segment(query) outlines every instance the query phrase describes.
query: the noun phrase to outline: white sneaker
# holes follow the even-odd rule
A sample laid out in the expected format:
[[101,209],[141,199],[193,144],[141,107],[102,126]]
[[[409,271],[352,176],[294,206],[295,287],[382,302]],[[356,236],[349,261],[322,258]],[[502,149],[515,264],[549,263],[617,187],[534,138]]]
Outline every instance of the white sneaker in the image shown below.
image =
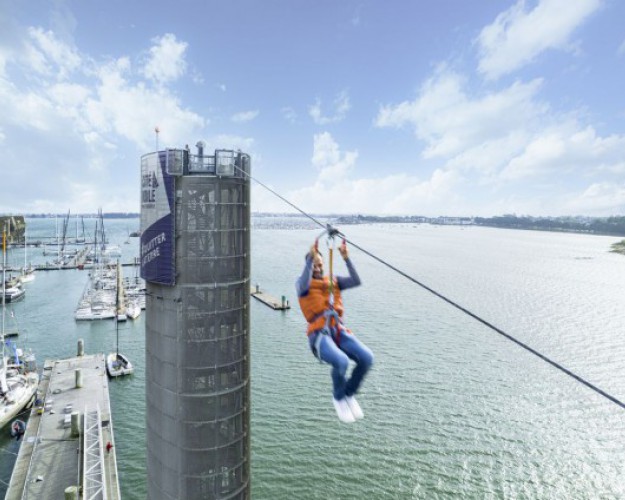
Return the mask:
[[355,419],[361,419],[365,416],[360,406],[355,397],[351,396],[347,396],[343,399],[345,400],[352,414]]
[[333,398],[334,407],[340,420],[345,423],[351,423],[355,422],[355,418],[350,409],[347,403],[345,398],[341,399],[342,400],[337,400]]

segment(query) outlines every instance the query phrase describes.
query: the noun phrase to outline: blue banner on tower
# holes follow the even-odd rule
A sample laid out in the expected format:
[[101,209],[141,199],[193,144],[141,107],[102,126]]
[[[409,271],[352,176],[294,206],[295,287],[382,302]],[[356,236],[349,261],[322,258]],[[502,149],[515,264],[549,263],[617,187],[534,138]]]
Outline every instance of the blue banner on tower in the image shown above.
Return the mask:
[[175,221],[174,210],[174,177],[168,173],[166,167],[168,153],[163,151],[142,156],[141,171],[141,238],[140,255],[141,277],[149,282],[166,285],[175,285],[174,225]]

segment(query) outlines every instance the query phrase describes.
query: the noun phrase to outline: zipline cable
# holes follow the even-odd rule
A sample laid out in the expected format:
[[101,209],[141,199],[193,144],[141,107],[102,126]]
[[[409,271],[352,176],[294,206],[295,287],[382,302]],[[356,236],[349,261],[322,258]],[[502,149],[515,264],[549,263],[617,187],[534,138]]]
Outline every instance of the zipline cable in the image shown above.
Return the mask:
[[337,230],[328,224],[323,224],[259,181],[240,168],[235,166],[235,168],[239,170],[247,176],[268,190],[317,224],[325,228],[330,236],[337,235],[342,237],[345,241],[365,254],[441,299],[516,344],[554,367],[595,392],[624,409],[625,409],[625,403],[601,389],[585,379],[521,341],[509,334],[438,292],[431,288],[394,266],[363,248],[347,238],[343,232]]
[[377,261],[403,276],[446,302],[456,308],[518,345],[524,349],[550,364],[589,388],[621,407],[625,410],[625,404],[616,398],[571,371],[555,361],[551,359],[487,321],[460,305],[424,284],[380,258],[369,252],[346,238],[342,231],[338,233],[351,245]]
[[237,166],[235,164],[234,168],[240,171],[250,179],[254,181],[260,185],[280,199],[295,209],[303,215],[311,220],[316,224],[320,226],[326,230],[327,226],[295,205],[275,191]]

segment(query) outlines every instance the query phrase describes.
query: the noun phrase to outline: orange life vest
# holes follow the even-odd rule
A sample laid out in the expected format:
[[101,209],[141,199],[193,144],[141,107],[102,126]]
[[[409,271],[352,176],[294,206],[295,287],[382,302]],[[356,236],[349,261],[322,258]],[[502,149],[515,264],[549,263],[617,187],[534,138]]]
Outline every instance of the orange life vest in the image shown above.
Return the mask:
[[[330,307],[329,302],[330,295],[329,290],[329,279],[326,275],[323,279],[311,279],[308,294],[299,298],[299,303],[302,311],[305,317],[308,322],[307,335],[324,327],[326,319],[323,313]],[[334,309],[338,314],[340,318],[343,314],[343,305],[340,290],[336,279],[334,279],[333,295],[334,295]],[[336,324],[335,320],[331,319],[331,327]]]

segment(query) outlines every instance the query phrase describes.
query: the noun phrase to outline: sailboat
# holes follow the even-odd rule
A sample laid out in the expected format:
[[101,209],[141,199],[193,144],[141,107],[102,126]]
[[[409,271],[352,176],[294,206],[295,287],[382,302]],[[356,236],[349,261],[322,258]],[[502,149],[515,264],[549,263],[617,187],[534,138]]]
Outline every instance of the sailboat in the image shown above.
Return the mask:
[[127,301],[126,308],[126,314],[127,318],[134,319],[138,318],[141,313],[141,308],[138,299],[132,299]]
[[124,295],[124,289],[122,279],[121,265],[118,259],[117,263],[116,286],[116,306],[115,315],[118,322],[127,320],[127,316]]
[[[132,364],[127,356],[119,352],[119,321],[120,309],[123,305],[123,294],[119,289],[123,290],[120,271],[121,267],[118,260],[117,267],[117,283],[116,306],[116,316],[115,320],[116,328],[116,351],[108,354],[106,360],[107,371],[110,377],[117,377],[132,374],[134,371]],[[123,315],[125,320],[126,316],[124,311]]]
[[36,368],[32,366],[32,357],[26,362],[23,358],[23,352],[13,346],[14,356],[7,352],[7,346],[5,338],[6,296],[5,297],[6,281],[6,230],[3,230],[2,248],[3,252],[2,301],[2,326],[0,332],[0,339],[2,346],[0,365],[0,429],[21,413],[24,408],[31,402],[37,390],[39,378]]
[[27,262],[27,242],[26,229],[24,235],[24,267],[22,268],[22,272],[19,279],[21,283],[25,283],[32,282],[35,278],[35,270],[32,266],[32,264],[28,265]]
[[3,283],[3,290],[2,294],[3,300],[7,303],[11,303],[16,302],[24,298],[25,294],[25,289],[21,285],[21,283],[11,286],[7,286],[7,282],[5,280]]

